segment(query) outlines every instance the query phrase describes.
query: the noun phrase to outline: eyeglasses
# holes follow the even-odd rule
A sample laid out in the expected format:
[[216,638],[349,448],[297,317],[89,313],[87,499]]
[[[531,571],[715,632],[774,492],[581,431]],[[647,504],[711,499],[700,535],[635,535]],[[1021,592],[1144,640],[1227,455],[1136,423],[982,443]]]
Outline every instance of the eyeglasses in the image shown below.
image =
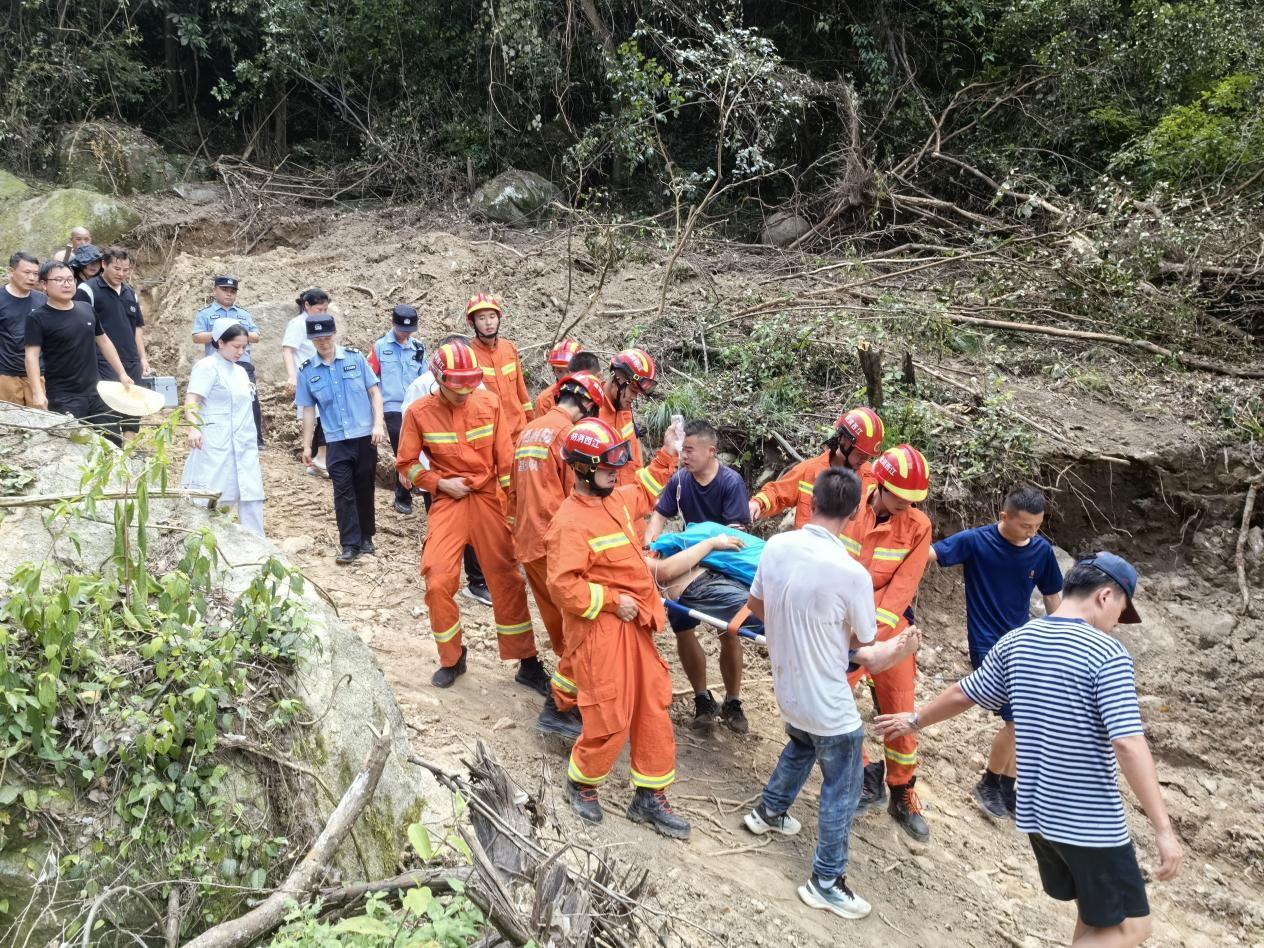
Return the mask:
[[45,279],[45,283],[69,283],[73,284],[75,281],[73,276],[67,276],[63,277],[49,277]]

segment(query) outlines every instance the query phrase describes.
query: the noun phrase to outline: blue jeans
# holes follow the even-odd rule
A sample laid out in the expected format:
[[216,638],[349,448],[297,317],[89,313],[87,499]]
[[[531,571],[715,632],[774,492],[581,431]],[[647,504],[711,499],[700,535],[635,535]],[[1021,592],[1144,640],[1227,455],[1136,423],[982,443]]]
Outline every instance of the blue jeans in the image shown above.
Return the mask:
[[863,778],[862,750],[864,737],[863,726],[847,734],[832,736],[812,735],[787,724],[785,729],[789,739],[762,794],[764,809],[772,816],[786,813],[805,783],[815,762],[820,764],[823,778],[818,817],[818,842],[812,870],[818,878],[826,881],[847,875],[851,824],[859,801]]

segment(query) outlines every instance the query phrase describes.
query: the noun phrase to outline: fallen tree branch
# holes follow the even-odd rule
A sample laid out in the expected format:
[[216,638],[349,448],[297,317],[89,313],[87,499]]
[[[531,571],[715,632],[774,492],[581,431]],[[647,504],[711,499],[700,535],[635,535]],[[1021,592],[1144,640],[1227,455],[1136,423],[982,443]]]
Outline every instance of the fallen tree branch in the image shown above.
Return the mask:
[[364,764],[353,780],[309,851],[276,890],[255,908],[238,918],[216,925],[186,944],[185,948],[236,948],[247,945],[276,929],[284,920],[291,901],[303,901],[317,888],[338,848],[373,796],[391,749],[391,729],[388,721],[381,733],[374,731],[373,741]]
[[1238,583],[1242,601],[1239,613],[1240,618],[1249,614],[1251,604],[1250,591],[1246,576],[1245,561],[1245,547],[1250,527],[1250,523],[1260,485],[1260,482],[1252,482],[1248,488],[1238,536],[1235,549],[1235,564]]
[[780,432],[773,430],[771,432],[772,436],[785,451],[797,461],[801,462],[805,460],[804,456],[794,448]]
[[[79,493],[44,495],[24,495],[9,497],[0,497],[0,508],[8,508],[42,506],[54,506],[61,502],[86,500],[90,496],[99,501],[103,500],[107,501],[135,499],[138,495],[132,491],[113,491],[94,495]],[[159,491],[148,491],[147,498],[177,498],[181,497],[207,499],[213,503],[219,500],[221,492],[217,491],[170,489]]]
[[468,886],[473,873],[470,867],[451,867],[447,868],[411,870],[391,878],[336,888],[320,889],[319,897],[324,908],[344,907],[351,905],[371,894],[386,893],[427,886],[435,895],[453,891],[452,882],[456,881]]
[[1029,203],[1039,208],[1049,214],[1061,218],[1067,213],[1036,194],[1015,191],[1005,187],[980,170],[955,157],[936,151],[931,154],[932,158],[945,161],[973,175],[993,189],[995,194],[1010,197],[1022,203]]
[[1211,361],[1150,342],[1107,333],[1084,331],[967,316],[951,312],[943,312],[938,315],[951,322],[1005,330],[1041,334],[1061,338],[1068,338],[1126,346],[1146,351],[1164,358],[1169,358],[1188,367],[1218,374],[1250,379],[1264,379],[1264,368],[1240,368]]

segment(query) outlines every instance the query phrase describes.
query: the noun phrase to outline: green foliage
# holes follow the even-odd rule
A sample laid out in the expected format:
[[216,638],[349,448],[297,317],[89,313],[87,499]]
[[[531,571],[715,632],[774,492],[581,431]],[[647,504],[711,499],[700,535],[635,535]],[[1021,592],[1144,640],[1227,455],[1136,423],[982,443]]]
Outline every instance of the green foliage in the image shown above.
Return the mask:
[[1182,185],[1223,178],[1238,169],[1259,165],[1264,159],[1264,91],[1259,76],[1234,74],[1218,81],[1192,104],[1177,106],[1165,114],[1156,125],[1116,157],[1115,165],[1133,171],[1146,182]]
[[155,436],[135,439],[130,456],[147,460],[125,472],[120,459],[97,455],[83,477],[87,496],[76,512],[85,517],[103,513],[103,494],[124,482],[137,498],[114,504],[115,546],[112,569],[102,574],[58,573],[43,565],[25,563],[7,580],[0,625],[0,850],[20,848],[55,824],[55,816],[72,797],[99,816],[88,824],[82,843],[60,853],[62,878],[92,898],[106,879],[150,884],[156,877],[261,888],[288,845],[285,838],[258,838],[254,820],[247,820],[218,752],[227,736],[238,735],[259,743],[284,740],[299,705],[287,694],[286,675],[315,646],[300,597],[303,579],[272,558],[233,603],[216,586],[220,551],[209,529],[189,534],[171,565],[146,561],[147,493],[166,481],[166,454],[175,422],[170,420]]

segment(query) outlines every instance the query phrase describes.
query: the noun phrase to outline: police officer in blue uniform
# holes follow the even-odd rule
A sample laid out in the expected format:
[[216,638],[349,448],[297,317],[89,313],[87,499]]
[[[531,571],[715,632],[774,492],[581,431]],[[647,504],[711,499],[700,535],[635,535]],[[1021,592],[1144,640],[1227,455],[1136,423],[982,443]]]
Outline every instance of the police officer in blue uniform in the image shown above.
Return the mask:
[[303,463],[310,466],[317,405],[327,445],[326,464],[332,484],[341,549],[334,561],[345,566],[364,554],[375,553],[374,486],[378,444],[386,440],[380,381],[363,354],[356,349],[335,344],[336,327],[332,315],[308,313],[305,320],[306,334],[316,350],[316,356],[301,363],[296,374],[296,401],[303,413]]
[[[403,401],[409,385],[427,370],[424,345],[414,337],[418,322],[417,310],[410,305],[396,304],[392,311],[392,329],[374,342],[369,355],[369,364],[380,377],[385,422],[392,449],[397,452],[403,416]],[[410,489],[400,484],[396,478],[394,510],[407,516],[412,513],[412,497]]]
[[[212,328],[217,319],[229,317],[247,329],[248,342],[252,344],[260,340],[259,330],[250,313],[236,304],[240,281],[237,277],[218,275],[213,278],[212,294],[213,302],[195,314],[192,335],[194,343],[203,343],[207,357],[215,352],[212,342]],[[258,447],[263,447],[260,403],[258,398],[255,368],[251,360],[251,348],[248,344],[245,353],[237,363],[244,369],[250,381],[253,400],[252,407],[258,439]]]

